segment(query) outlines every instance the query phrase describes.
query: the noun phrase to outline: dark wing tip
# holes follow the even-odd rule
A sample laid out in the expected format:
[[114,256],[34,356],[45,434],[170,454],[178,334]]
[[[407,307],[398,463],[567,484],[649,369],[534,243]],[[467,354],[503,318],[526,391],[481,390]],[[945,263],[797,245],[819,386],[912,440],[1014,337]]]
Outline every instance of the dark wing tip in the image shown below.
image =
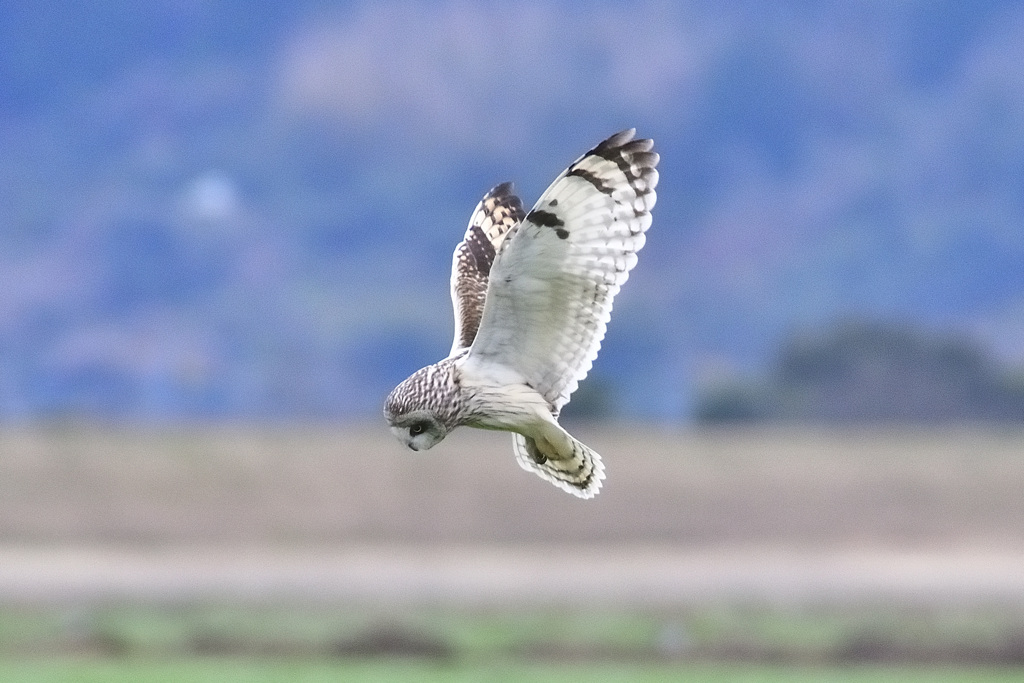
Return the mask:
[[512,218],[513,222],[517,222],[523,219],[525,212],[521,199],[515,193],[514,182],[503,182],[490,189],[480,202],[488,212],[500,212],[501,209],[507,210]]
[[506,182],[503,182],[495,186],[488,191],[484,198],[508,195],[514,195],[514,183],[510,181]]
[[601,142],[590,153],[597,153],[610,151],[621,147],[633,139],[636,133],[636,128],[630,128],[614,134]]
[[636,128],[631,128],[615,134],[604,140],[586,154],[581,157],[582,159],[589,155],[595,155],[619,163],[623,160],[633,163],[640,161],[642,166],[650,165],[652,167],[656,165],[659,159],[657,154],[652,152],[654,145],[653,140],[648,138],[634,139]]

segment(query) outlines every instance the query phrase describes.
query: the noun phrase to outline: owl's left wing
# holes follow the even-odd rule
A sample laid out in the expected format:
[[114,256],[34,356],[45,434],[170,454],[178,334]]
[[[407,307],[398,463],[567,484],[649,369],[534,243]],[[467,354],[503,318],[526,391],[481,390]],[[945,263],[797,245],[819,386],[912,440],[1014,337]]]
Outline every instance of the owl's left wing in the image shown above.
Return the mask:
[[488,278],[497,250],[508,231],[523,219],[525,213],[520,198],[514,194],[512,183],[503,183],[491,189],[478,204],[472,214],[464,238],[457,246],[453,255],[451,282],[451,295],[454,309],[455,329],[453,344],[449,355],[453,356],[471,345],[476,335],[485,302]]
[[492,266],[482,320],[466,361],[494,363],[513,369],[546,398],[557,414],[592,366],[605,333],[614,298],[637,261],[637,252],[643,247],[656,197],[658,155],[649,139],[633,140],[634,130],[626,130],[607,139],[572,164],[551,185],[521,223],[507,235]]

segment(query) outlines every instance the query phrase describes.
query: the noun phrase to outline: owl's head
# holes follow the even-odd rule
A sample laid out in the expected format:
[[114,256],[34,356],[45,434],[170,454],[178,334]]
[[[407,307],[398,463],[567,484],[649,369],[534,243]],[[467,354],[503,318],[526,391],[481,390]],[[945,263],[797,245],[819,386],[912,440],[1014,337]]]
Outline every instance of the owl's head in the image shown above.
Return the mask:
[[391,431],[399,440],[415,452],[429,449],[445,438],[447,430],[444,424],[430,411],[421,409],[394,416],[388,416]]
[[392,431],[399,440],[414,451],[427,450],[445,438],[451,427],[441,406],[453,404],[452,389],[448,364],[443,367],[436,364],[419,370],[396,387],[386,399],[384,413]]

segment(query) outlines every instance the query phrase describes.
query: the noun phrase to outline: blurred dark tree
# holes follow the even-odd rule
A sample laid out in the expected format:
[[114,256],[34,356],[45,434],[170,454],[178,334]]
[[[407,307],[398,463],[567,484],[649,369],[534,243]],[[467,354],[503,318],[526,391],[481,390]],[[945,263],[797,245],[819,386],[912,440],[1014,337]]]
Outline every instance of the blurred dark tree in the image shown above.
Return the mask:
[[908,324],[860,321],[843,323],[817,334],[795,336],[783,344],[765,382],[740,382],[708,388],[701,394],[695,412],[697,421],[707,423],[740,422],[779,420],[832,424],[855,423],[925,423],[977,421],[1024,422],[1024,386],[985,352],[978,343],[966,337],[933,333]]
[[700,393],[697,404],[694,409],[694,418],[697,423],[706,424],[720,424],[754,422],[766,419],[767,413],[763,399],[765,392],[759,390],[752,384],[745,384],[737,382],[730,382],[707,387]]
[[613,383],[600,375],[591,375],[584,380],[573,394],[570,401],[561,411],[561,418],[570,421],[598,421],[608,419],[614,415],[616,404],[616,397]]

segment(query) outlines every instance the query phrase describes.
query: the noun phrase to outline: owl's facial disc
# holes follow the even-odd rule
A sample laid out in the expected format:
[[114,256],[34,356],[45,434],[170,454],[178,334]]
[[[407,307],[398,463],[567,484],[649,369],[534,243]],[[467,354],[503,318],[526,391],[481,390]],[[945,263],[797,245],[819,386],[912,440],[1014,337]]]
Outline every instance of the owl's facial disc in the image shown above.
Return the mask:
[[399,440],[415,452],[429,449],[445,438],[447,431],[442,423],[428,411],[418,410],[394,418],[391,423],[391,430]]

